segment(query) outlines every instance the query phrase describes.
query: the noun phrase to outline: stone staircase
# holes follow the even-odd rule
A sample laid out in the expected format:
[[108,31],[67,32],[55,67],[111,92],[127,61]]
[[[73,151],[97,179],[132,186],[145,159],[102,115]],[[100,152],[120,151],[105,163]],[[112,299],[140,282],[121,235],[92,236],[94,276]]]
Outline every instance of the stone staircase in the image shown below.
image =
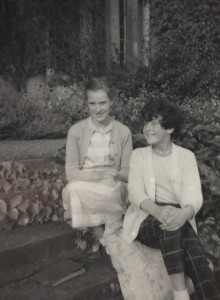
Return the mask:
[[[8,232],[1,232],[0,239],[0,290],[1,300],[86,300],[122,300],[117,279],[117,275],[111,265],[110,259],[105,252],[100,256],[95,257],[87,254],[75,246],[75,242],[77,235],[77,231],[72,230],[69,226],[63,223],[50,223],[43,225],[38,225],[22,228],[17,228]],[[67,271],[67,266],[70,269],[76,265],[86,270],[84,273],[55,287],[52,287],[50,279],[54,277],[53,270],[57,268],[58,277]]]
[[[116,273],[112,267],[110,259],[104,250],[101,255],[89,255],[76,247],[77,231],[72,230],[66,223],[48,223],[43,225],[34,225],[22,227],[16,227],[14,230],[0,231],[0,300],[114,300],[121,300],[122,298],[119,290],[119,286]],[[25,166],[34,169],[40,169],[45,167],[49,163],[53,162],[57,150],[65,144],[65,139],[58,140],[41,140],[19,141],[0,141],[0,161],[20,161],[25,162]],[[73,266],[79,264],[83,266],[85,273],[55,287],[52,287],[49,280],[54,274],[50,271],[45,274],[44,270],[50,270],[51,265],[58,269],[57,273],[65,273],[68,265]],[[86,238],[91,239],[88,235]]]

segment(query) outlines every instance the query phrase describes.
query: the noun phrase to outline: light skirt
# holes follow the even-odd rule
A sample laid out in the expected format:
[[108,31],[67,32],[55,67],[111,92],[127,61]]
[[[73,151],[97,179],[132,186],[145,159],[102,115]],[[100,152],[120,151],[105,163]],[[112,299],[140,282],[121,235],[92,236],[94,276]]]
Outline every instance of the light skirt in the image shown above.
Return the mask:
[[121,220],[122,215],[125,211],[127,205],[126,200],[126,191],[125,184],[118,181],[112,180],[101,180],[103,181],[95,182],[76,181],[67,184],[63,191],[63,204],[65,212],[65,220],[71,220],[72,227],[76,228],[98,226],[102,224],[105,224],[112,220]]

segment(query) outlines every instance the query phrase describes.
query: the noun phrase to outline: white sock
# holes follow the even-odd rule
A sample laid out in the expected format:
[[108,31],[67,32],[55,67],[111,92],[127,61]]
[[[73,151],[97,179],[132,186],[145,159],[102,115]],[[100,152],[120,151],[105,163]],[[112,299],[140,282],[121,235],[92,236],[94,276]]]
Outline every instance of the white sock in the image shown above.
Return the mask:
[[172,291],[174,292],[174,300],[190,300],[190,299],[187,289],[183,290],[176,290]]

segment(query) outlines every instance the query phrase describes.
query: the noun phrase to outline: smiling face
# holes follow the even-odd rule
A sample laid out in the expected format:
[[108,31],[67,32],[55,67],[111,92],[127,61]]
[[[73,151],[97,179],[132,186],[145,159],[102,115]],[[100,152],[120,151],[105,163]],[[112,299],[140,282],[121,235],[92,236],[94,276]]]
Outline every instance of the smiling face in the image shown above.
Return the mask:
[[92,115],[93,122],[95,126],[101,126],[108,125],[110,118],[110,116],[109,116],[112,103],[113,103],[109,98],[106,91],[101,89],[100,89],[96,91],[89,90],[87,93],[88,105],[88,106],[91,117]]
[[145,124],[143,130],[144,136],[147,141],[147,142],[149,145],[158,146],[168,141],[170,141],[171,137],[170,136],[173,131],[173,129],[166,129],[163,127],[162,126],[160,122],[162,119],[163,118],[159,116],[158,118],[154,118],[146,123]]

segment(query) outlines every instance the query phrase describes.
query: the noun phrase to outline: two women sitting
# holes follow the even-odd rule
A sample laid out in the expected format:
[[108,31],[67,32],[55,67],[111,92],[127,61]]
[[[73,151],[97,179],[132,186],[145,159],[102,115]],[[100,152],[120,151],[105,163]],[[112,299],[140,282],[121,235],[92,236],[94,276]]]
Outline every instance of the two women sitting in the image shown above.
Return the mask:
[[[132,137],[129,128],[110,117],[110,111],[116,97],[115,91],[104,78],[93,78],[87,83],[85,92],[90,114],[88,118],[72,126],[68,133],[66,151],[66,175],[68,183],[63,192],[63,198],[66,217],[71,219],[71,227],[76,228],[88,227],[106,248],[117,272],[124,300],[167,300],[172,299],[174,291],[174,299],[190,299],[185,283],[186,274],[192,279],[195,290],[200,300],[206,299],[215,300],[220,299],[220,293],[197,236],[194,217],[202,205],[201,186],[196,161],[193,153],[172,143],[171,135],[177,131],[181,124],[181,119],[177,108],[168,103],[160,102],[156,105],[145,107],[143,111],[144,129],[144,136],[150,146],[138,149],[132,153]],[[127,198],[132,204],[128,208]],[[128,196],[126,184],[128,180]]]

